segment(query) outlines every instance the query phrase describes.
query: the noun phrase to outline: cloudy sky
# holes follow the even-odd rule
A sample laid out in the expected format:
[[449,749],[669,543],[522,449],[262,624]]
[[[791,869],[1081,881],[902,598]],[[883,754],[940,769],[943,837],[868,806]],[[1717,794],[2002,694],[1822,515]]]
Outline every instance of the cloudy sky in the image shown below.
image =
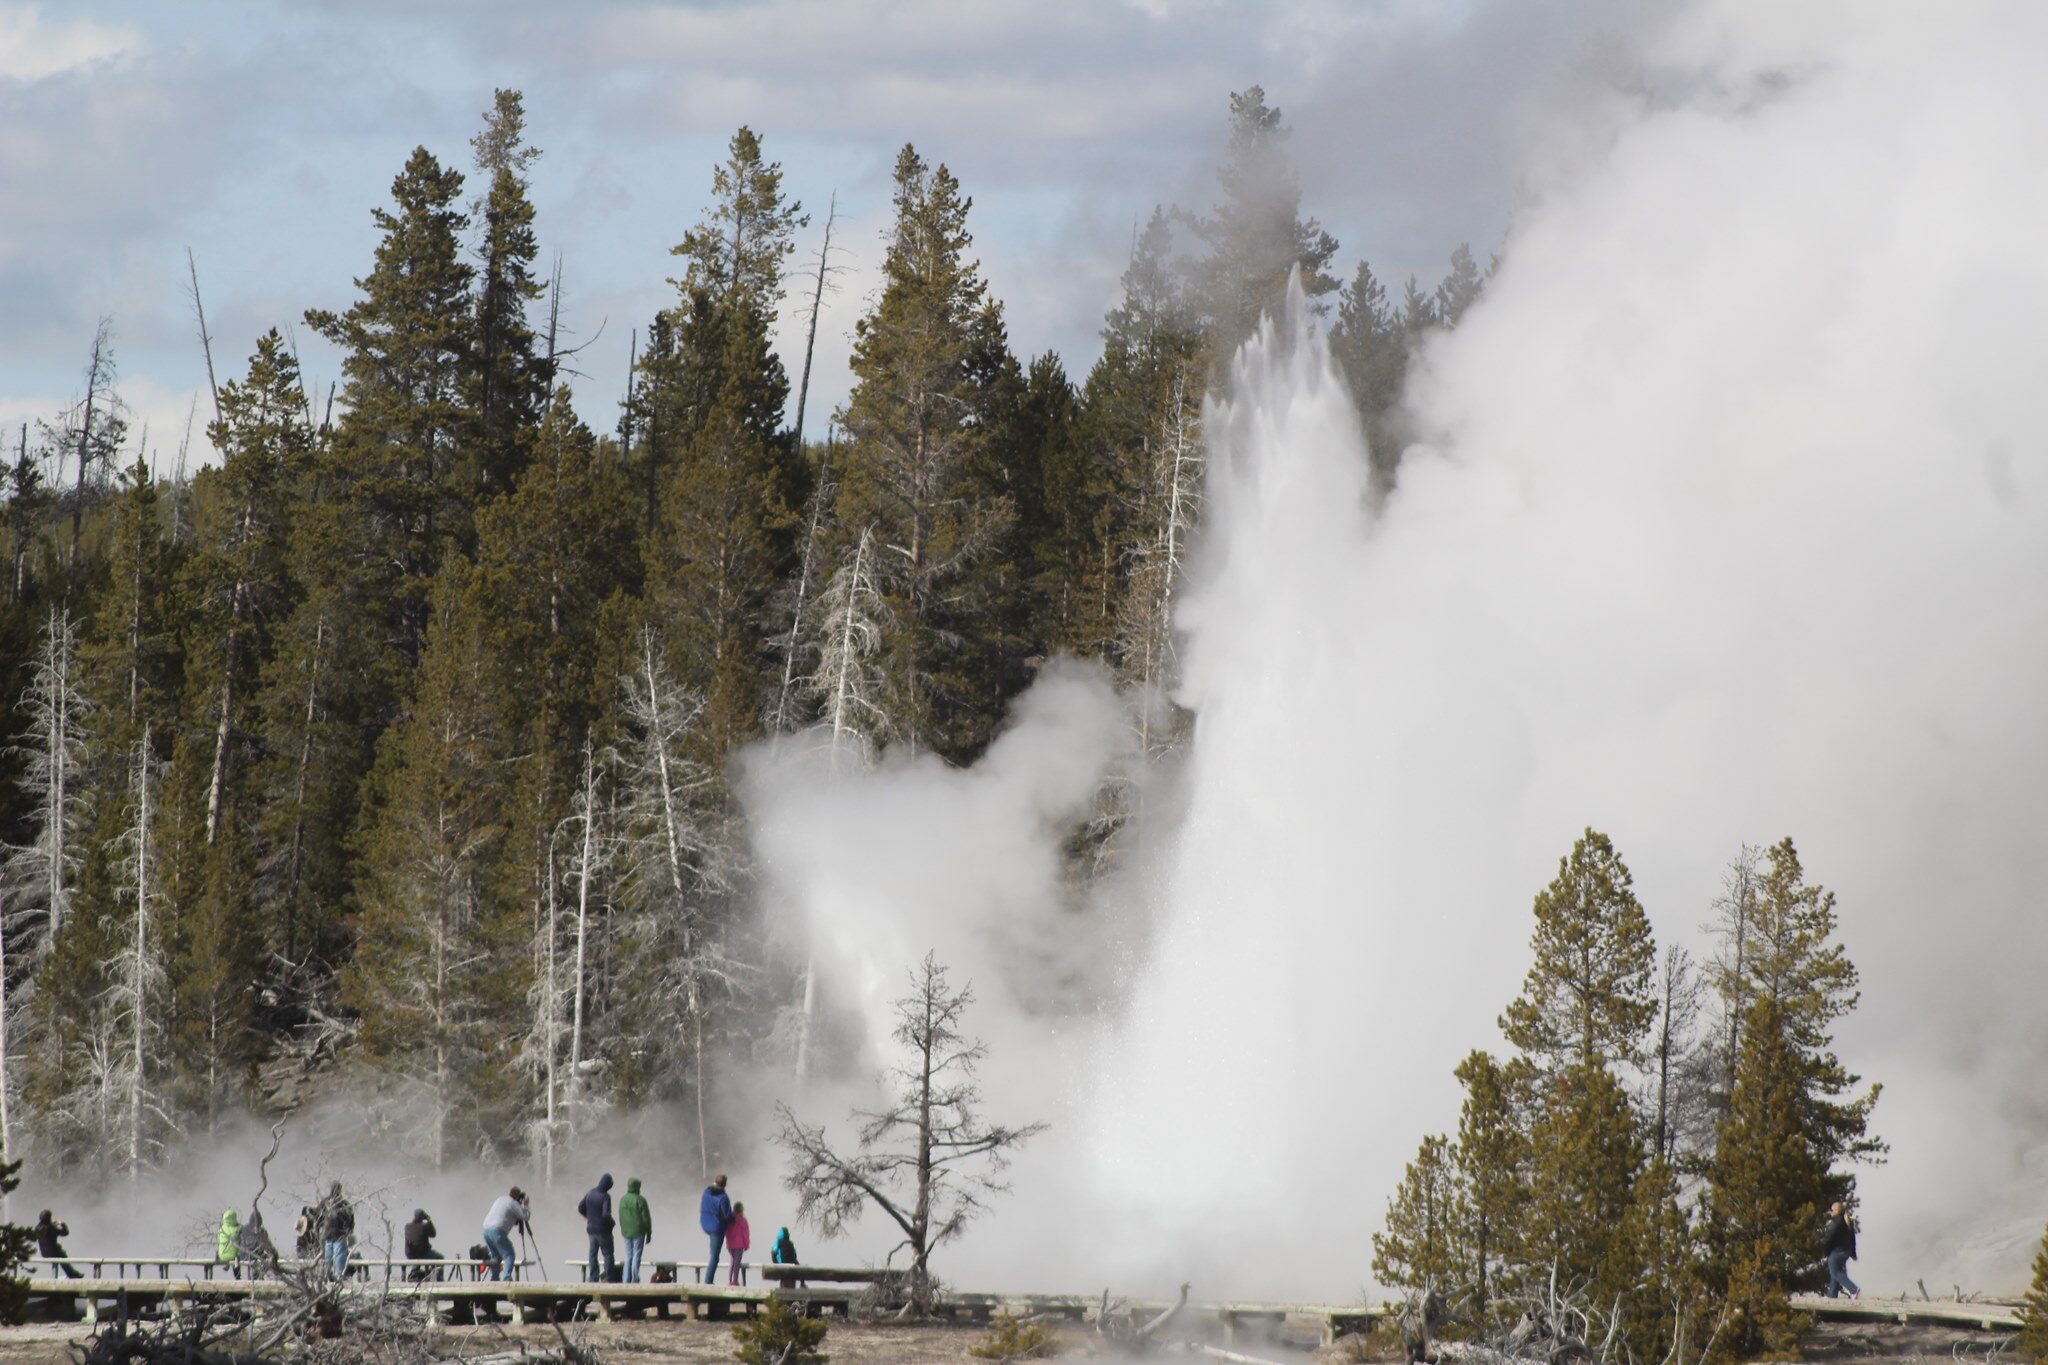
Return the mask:
[[[704,0],[588,0],[575,6],[524,0],[308,0],[290,5],[243,0],[0,1],[0,424],[48,417],[77,395],[95,319],[113,317],[124,394],[167,468],[205,377],[185,292],[185,248],[195,251],[222,375],[238,372],[257,334],[315,307],[345,307],[375,245],[370,212],[415,144],[468,169],[468,139],[498,85],[525,91],[531,140],[545,151],[534,185],[544,252],[563,256],[565,321],[584,343],[577,405],[600,430],[613,423],[631,331],[667,300],[670,249],[704,204],[711,167],[737,124],[757,129],[813,217],[799,249],[814,251],[827,199],[838,193],[846,270],[821,334],[811,433],[845,393],[846,334],[872,291],[893,152],[906,140],[951,165],[975,200],[976,245],[1022,354],[1055,349],[1085,372],[1135,224],[1158,202],[1205,203],[1230,91],[1260,82],[1296,128],[1309,208],[1341,239],[1346,273],[1361,255],[1384,277],[1435,276],[1460,240],[1484,253],[1502,238],[1547,110],[1611,75],[1628,43],[1611,0]],[[338,362],[299,327],[308,374],[324,388]]]

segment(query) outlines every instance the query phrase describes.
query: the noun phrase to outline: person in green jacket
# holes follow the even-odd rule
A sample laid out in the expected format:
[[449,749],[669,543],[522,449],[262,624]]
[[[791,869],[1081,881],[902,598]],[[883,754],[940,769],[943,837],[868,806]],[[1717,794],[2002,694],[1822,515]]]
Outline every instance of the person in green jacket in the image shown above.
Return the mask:
[[227,1209],[223,1214],[217,1237],[217,1261],[230,1267],[231,1273],[235,1278],[239,1278],[240,1233],[241,1227],[239,1218],[234,1209]]
[[619,1201],[617,1208],[618,1229],[625,1245],[621,1278],[627,1283],[638,1283],[642,1252],[652,1233],[651,1209],[641,1191],[641,1181],[638,1177],[628,1179],[626,1193]]

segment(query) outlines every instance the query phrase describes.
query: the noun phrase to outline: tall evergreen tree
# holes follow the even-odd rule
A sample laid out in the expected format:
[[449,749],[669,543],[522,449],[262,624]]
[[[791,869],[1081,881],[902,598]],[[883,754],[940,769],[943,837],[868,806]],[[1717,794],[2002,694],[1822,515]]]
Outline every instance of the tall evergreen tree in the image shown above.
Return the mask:
[[944,165],[933,169],[908,145],[895,164],[895,222],[883,267],[884,287],[875,309],[857,325],[852,367],[856,383],[838,422],[849,437],[840,490],[840,534],[851,539],[872,528],[880,553],[884,593],[897,627],[882,649],[900,704],[899,733],[913,749],[933,748],[959,758],[979,750],[998,713],[967,671],[960,626],[983,605],[989,574],[986,562],[1012,523],[1014,509],[1006,497],[985,495],[976,484],[984,430],[977,424],[973,364],[986,291],[975,263],[967,259],[969,201]]
[[1466,1092],[1459,1119],[1457,1151],[1464,1178],[1464,1237],[1472,1280],[1475,1313],[1479,1321],[1488,1322],[1493,1302],[1507,1287],[1500,1282],[1503,1269],[1522,1260],[1520,1241],[1528,1193],[1529,1145],[1515,1109],[1516,1079],[1507,1067],[1484,1051],[1473,1051],[1454,1072]]
[[1398,412],[1412,341],[1383,286],[1363,260],[1341,292],[1330,336],[1330,350],[1345,377],[1367,427],[1369,459],[1377,487],[1383,491],[1392,485],[1405,437]]
[[1743,1011],[1746,1019],[1760,1000],[1775,1005],[1788,1043],[1799,1058],[1803,1122],[1818,1160],[1826,1170],[1845,1162],[1881,1160],[1885,1145],[1868,1135],[1869,1120],[1881,1092],[1877,1084],[1856,1095],[1861,1078],[1847,1071],[1833,1051],[1832,1027],[1859,1003],[1858,973],[1836,937],[1835,896],[1823,887],[1808,884],[1794,843],[1787,837],[1767,850],[1747,913],[1746,943],[1739,971],[1719,969],[1714,977],[1726,1009]]
[[1255,329],[1262,315],[1278,314],[1291,272],[1299,271],[1303,290],[1313,304],[1339,287],[1327,270],[1338,243],[1312,219],[1301,218],[1299,177],[1284,147],[1290,136],[1279,109],[1268,106],[1263,88],[1256,86],[1230,96],[1230,132],[1224,159],[1216,174],[1221,196],[1209,214],[1189,217],[1188,224],[1207,252],[1195,265],[1194,286],[1215,363],[1223,363]]
[[186,657],[182,729],[173,750],[173,820],[167,823],[165,842],[180,906],[177,928],[178,1058],[211,1128],[221,1118],[238,1075],[255,1059],[255,984],[263,975],[266,924],[257,911],[255,828],[260,721],[257,704],[262,670],[272,654],[272,633],[292,607],[296,592],[289,573],[290,516],[310,466],[313,434],[305,424],[298,366],[275,328],[259,340],[246,380],[222,387],[220,416],[211,433],[223,463],[202,478],[196,503],[193,551],[184,571]]
[[392,185],[393,208],[372,210],[382,236],[371,273],[356,282],[362,297],[344,313],[309,310],[307,322],[344,351],[347,411],[334,437],[322,478],[343,525],[333,548],[342,558],[331,569],[361,581],[355,596],[368,618],[335,623],[337,627],[396,645],[395,667],[410,665],[424,648],[429,591],[446,546],[467,547],[482,475],[473,411],[466,399],[473,367],[472,270],[460,258],[460,237],[468,222],[457,203],[464,177],[440,164],[424,147],[416,149]]
[[781,426],[789,383],[769,340],[795,230],[807,221],[795,201],[784,198],[781,165],[765,161],[758,136],[743,126],[730,141],[727,160],[714,170],[712,203],[674,251],[687,262],[676,303],[651,330],[640,395],[649,486],[663,513],[649,547],[651,594],[685,684],[707,698],[704,737],[716,759],[757,732],[775,671],[768,648],[767,601],[790,567],[806,477]]
[[1421,1290],[1453,1288],[1465,1268],[1460,1237],[1468,1216],[1456,1149],[1444,1136],[1425,1136],[1389,1206],[1383,1229],[1372,1236],[1374,1275],[1380,1283]]
[[1500,1024],[1509,1041],[1553,1073],[1574,1066],[1601,1067],[1610,1062],[1635,1064],[1642,1058],[1656,1007],[1650,983],[1655,959],[1648,921],[1632,890],[1632,876],[1607,836],[1588,828],[1559,865],[1558,875],[1535,900],[1534,958],[1520,997],[1509,1006]]
[[538,245],[534,229],[534,208],[528,196],[528,169],[541,153],[524,142],[525,115],[520,91],[498,88],[482,129],[470,142],[487,192],[473,208],[481,224],[474,307],[473,365],[468,376],[467,404],[474,414],[478,449],[475,456],[480,498],[509,491],[529,455],[530,439],[553,383],[554,357],[537,351],[538,341],[526,309],[545,294],[545,286],[535,273]]
[[2045,1232],[2033,1263],[2031,1284],[2025,1298],[2023,1327],[2016,1344],[2020,1353],[2037,1362],[2048,1361],[2048,1232]]
[[357,1055],[385,1085],[386,1100],[412,1119],[425,1156],[437,1171],[453,1156],[487,1149],[509,1131],[520,1105],[509,1077],[512,1047],[501,1021],[524,995],[523,973],[506,947],[507,924],[488,890],[490,859],[501,833],[492,797],[497,793],[482,623],[468,563],[457,556],[448,561],[434,589],[432,638],[416,693],[401,721],[390,730],[372,783],[375,801],[365,837],[356,953],[343,978],[344,997],[361,1019]]
[[1796,1352],[1798,1325],[1785,1300],[1795,1270],[1810,1259],[1830,1188],[1827,1168],[1817,1153],[1804,1123],[1804,1065],[1779,1002],[1767,996],[1756,1000],[1745,1023],[1730,1110],[1722,1125],[1707,1189],[1705,1232],[1712,1275],[1721,1289],[1731,1328],[1730,1350],[1747,1359],[1761,1353],[1786,1359]]
[[1635,1185],[1644,1165],[1644,1155],[1627,1094],[1609,1070],[1597,1061],[1575,1061],[1540,1081],[1539,1107],[1530,1135],[1529,1195],[1520,1230],[1521,1257],[1535,1276],[1555,1269],[1558,1283],[1604,1307],[1635,1285],[1640,1248],[1634,1236]]

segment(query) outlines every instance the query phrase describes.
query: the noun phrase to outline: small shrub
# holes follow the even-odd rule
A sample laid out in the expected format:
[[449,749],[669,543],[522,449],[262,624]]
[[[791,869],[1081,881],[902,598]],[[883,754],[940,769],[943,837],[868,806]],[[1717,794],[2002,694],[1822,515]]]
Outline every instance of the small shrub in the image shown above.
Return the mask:
[[994,1318],[990,1333],[967,1353],[978,1359],[1002,1361],[1051,1358],[1061,1353],[1063,1345],[1055,1332],[1044,1323],[1027,1323],[1008,1313],[1001,1313]]
[[828,1331],[828,1324],[820,1319],[810,1319],[783,1300],[771,1299],[761,1313],[734,1327],[733,1333],[738,1346],[735,1358],[743,1365],[825,1365],[829,1357],[817,1351]]

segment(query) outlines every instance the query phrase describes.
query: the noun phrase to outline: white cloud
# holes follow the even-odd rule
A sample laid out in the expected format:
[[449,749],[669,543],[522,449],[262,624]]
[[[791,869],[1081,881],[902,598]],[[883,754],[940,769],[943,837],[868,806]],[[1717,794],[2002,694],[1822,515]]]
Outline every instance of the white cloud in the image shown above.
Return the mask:
[[36,4],[0,4],[0,79],[35,81],[94,63],[117,58],[136,49],[140,40],[135,31],[125,26],[107,24],[88,19],[53,20],[46,16],[43,6]]

